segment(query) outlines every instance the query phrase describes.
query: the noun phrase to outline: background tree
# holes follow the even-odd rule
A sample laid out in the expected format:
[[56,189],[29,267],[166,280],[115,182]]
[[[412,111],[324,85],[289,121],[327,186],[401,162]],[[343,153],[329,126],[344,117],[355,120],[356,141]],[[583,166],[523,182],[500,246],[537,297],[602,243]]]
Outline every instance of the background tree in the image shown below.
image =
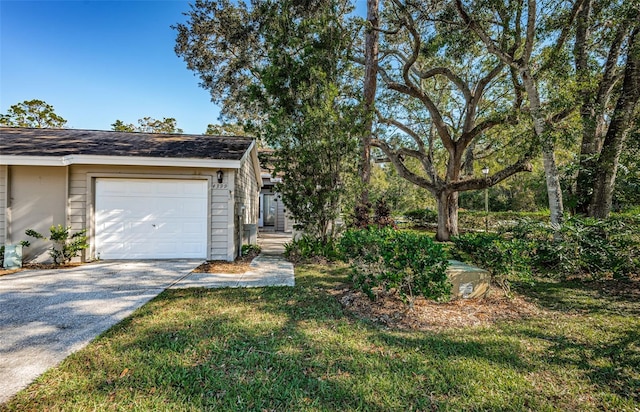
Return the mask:
[[246,134],[243,126],[239,124],[233,123],[224,123],[220,124],[208,124],[205,133],[207,135],[230,136],[245,136]]
[[[582,1],[552,3],[536,0],[518,0],[501,4],[493,3],[490,7],[474,3],[465,6],[462,0],[455,0],[455,6],[461,19],[483,42],[488,52],[493,54],[514,71],[520,80],[519,87],[525,91],[534,131],[542,152],[551,222],[554,227],[559,227],[563,223],[564,208],[560,178],[555,156],[555,147],[552,125],[558,121],[563,119],[572,111],[572,107],[553,108],[552,100],[544,100],[542,96],[555,96],[552,86],[541,92],[540,87],[546,71],[556,63],[556,57],[565,44]],[[498,34],[502,40],[496,41]]]
[[596,3],[592,0],[583,0],[576,18],[575,37],[573,52],[575,71],[576,91],[582,123],[582,133],[577,180],[576,212],[602,218],[607,217],[611,208],[616,176],[621,153],[628,133],[634,122],[634,111],[640,96],[640,85],[638,70],[640,63],[640,40],[637,35],[640,24],[639,3],[629,2]]
[[[364,67],[363,100],[365,117],[365,121],[362,132],[361,145],[360,168],[360,174],[362,187],[359,202],[359,207],[361,211],[369,210],[369,187],[371,175],[371,143],[373,131],[374,118],[375,98],[377,87],[377,75],[379,44],[379,0],[367,0],[367,18],[365,31],[364,54]],[[361,213],[356,212],[356,217],[361,216]],[[359,222],[360,226],[366,222]]]
[[380,59],[377,70],[387,89],[378,95],[377,106],[378,137],[370,143],[384,152],[400,176],[432,193],[438,203],[438,226],[436,238],[443,241],[458,233],[458,192],[481,189],[498,183],[518,172],[529,170],[531,151],[526,147],[507,164],[492,170],[491,176],[480,177],[478,166],[474,177],[474,159],[481,150],[486,151],[483,155],[504,149],[506,145],[495,140],[497,127],[515,118],[522,100],[510,86],[510,73],[502,62],[493,56],[480,53],[477,42],[471,41],[456,27],[435,23],[441,19],[439,6],[428,10],[422,5],[393,0],[385,10],[383,17],[385,27],[380,28],[384,37],[381,43]]
[[0,125],[15,127],[42,128],[64,128],[67,121],[55,113],[53,106],[41,100],[33,99],[16,104],[11,106],[6,114],[0,114]]
[[345,15],[350,11],[347,3],[329,0],[302,3],[294,1],[255,1],[250,4],[221,1],[197,1],[188,14],[188,21],[175,27],[178,32],[176,51],[201,78],[201,86],[210,91],[213,101],[222,104],[222,118],[241,122],[273,148],[274,172],[283,174],[284,183],[278,187],[288,211],[305,232],[324,239],[331,235],[331,222],[339,215],[339,204],[343,191],[342,176],[350,170],[350,162],[356,159],[353,133],[354,121],[351,108],[356,103],[346,92],[342,78],[347,71],[345,54],[350,37],[343,25]]
[[134,132],[137,130],[136,129],[135,125],[131,124],[126,124],[121,120],[117,120],[111,124],[111,130],[115,131],[130,132]]
[[126,124],[122,121],[118,119],[112,125],[112,130],[117,131],[133,132],[154,133],[179,134],[183,133],[183,130],[177,127],[177,122],[175,118],[163,118],[161,121],[150,117],[145,117],[138,120],[138,125],[130,124]]

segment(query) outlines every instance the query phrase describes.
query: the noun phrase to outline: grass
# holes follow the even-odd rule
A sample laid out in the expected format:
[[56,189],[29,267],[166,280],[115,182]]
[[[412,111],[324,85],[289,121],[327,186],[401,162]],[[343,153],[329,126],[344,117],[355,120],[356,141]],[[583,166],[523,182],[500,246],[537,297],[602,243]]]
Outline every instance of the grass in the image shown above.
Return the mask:
[[296,268],[296,288],[231,289],[211,290],[197,289],[167,291],[40,378],[5,405],[0,410],[172,410],[176,411],[219,410],[369,410],[508,411],[531,410],[594,411],[598,410],[637,411],[640,407],[640,302],[605,296],[578,283],[542,282],[520,289],[549,311],[542,317],[465,330],[450,330],[440,333],[395,331],[349,316],[326,290],[345,282],[345,271],[342,267],[304,266]]

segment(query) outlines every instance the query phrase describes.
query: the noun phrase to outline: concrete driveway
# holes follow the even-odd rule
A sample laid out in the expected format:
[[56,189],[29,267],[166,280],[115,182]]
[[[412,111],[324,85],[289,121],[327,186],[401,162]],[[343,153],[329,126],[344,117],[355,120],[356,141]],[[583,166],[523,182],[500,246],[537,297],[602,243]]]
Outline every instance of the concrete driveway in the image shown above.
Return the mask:
[[106,261],[84,265],[76,268],[60,270],[23,271],[0,277],[0,378],[0,403],[4,402],[46,370],[62,361],[65,357],[83,347],[98,335],[117,323],[164,290],[174,285],[199,265],[201,261],[176,260],[172,261]]

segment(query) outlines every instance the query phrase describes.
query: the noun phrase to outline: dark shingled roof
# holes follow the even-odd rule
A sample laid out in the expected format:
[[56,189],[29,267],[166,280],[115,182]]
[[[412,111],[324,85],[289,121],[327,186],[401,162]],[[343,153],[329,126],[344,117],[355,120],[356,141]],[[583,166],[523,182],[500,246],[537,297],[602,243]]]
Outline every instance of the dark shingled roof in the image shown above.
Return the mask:
[[0,127],[0,156],[52,156],[59,157],[71,155],[89,155],[135,157],[234,160],[240,160],[252,143],[252,138],[242,137],[175,134],[160,134],[70,129],[47,129]]

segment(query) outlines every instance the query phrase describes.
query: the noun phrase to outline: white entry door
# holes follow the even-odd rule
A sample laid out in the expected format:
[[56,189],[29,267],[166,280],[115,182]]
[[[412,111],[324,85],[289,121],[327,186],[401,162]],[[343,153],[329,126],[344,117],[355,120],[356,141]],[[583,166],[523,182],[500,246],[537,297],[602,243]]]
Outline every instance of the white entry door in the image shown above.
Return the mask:
[[96,254],[101,259],[138,259],[207,258],[207,180],[144,179],[127,179],[97,178],[96,182],[95,199],[95,232]]

